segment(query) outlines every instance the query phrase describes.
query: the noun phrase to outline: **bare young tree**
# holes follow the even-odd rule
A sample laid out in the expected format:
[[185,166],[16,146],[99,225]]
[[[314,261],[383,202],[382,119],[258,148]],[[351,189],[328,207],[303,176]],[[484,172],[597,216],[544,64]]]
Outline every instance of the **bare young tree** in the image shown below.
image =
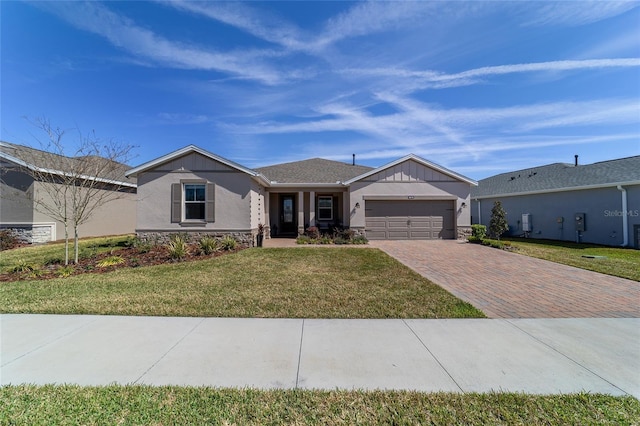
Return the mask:
[[28,195],[36,210],[63,224],[65,236],[65,264],[69,263],[69,229],[73,228],[74,250],[74,262],[78,263],[79,251],[78,243],[80,226],[90,220],[92,216],[99,208],[112,201],[123,198],[125,194],[134,190],[135,186],[125,181],[124,173],[127,168],[126,164],[131,158],[133,146],[119,143],[113,140],[103,141],[97,138],[94,131],[85,136],[76,128],[77,137],[73,145],[64,140],[68,132],[52,126],[47,118],[38,118],[30,122],[47,136],[45,140],[36,137],[42,149],[22,148],[18,154],[25,163],[20,171],[27,174],[37,183]]

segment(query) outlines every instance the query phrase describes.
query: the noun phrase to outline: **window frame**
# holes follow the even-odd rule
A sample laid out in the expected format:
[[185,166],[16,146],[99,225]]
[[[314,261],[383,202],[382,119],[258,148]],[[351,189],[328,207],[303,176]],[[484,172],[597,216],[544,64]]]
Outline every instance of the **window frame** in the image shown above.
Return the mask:
[[[175,223],[186,226],[203,225],[216,222],[216,216],[215,212],[216,204],[216,187],[215,183],[206,180],[198,179],[182,179],[171,184],[171,208],[170,219],[171,223]],[[189,202],[185,202],[186,194],[185,185],[204,185],[205,190],[204,197],[204,218],[200,219],[186,219],[186,206]]]
[[[333,220],[333,216],[334,202],[332,195],[319,195],[317,198],[317,219],[320,221],[329,221]],[[328,200],[330,204],[328,207],[321,207],[321,200]],[[329,217],[323,217],[321,212],[329,210]]]
[[[206,218],[207,200],[206,194],[207,190],[206,186],[206,182],[202,181],[203,182],[182,182],[182,216],[181,220],[184,222],[206,222]],[[202,216],[197,218],[187,218],[187,205],[201,205],[202,211]],[[188,185],[194,187],[194,196],[195,200],[187,200],[187,189]],[[202,200],[197,200],[198,188],[200,186],[202,193]]]

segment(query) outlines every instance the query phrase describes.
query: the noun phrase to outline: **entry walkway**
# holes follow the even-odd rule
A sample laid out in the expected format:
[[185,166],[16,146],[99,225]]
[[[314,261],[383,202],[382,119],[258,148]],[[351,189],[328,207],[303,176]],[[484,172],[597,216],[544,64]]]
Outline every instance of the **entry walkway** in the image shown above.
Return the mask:
[[71,383],[83,385],[131,384],[233,387],[328,389],[396,389],[461,392],[512,391],[540,394],[587,392],[640,397],[640,319],[534,319],[364,320],[193,318],[56,315],[21,315],[5,314],[0,316],[0,384],[46,383]]
[[452,240],[430,241],[371,241],[370,245],[379,248],[458,297],[472,304],[491,318],[541,318],[640,317],[640,282],[624,279],[478,245]]

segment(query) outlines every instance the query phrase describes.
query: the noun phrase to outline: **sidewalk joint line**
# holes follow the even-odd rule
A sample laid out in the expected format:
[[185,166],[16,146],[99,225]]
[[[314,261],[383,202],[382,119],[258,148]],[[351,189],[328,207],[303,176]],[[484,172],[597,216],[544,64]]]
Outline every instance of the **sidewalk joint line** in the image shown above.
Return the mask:
[[438,364],[450,378],[453,382],[460,390],[462,393],[466,393],[462,388],[449,372],[439,360],[427,346],[423,341],[412,328],[411,328],[404,318],[402,321],[428,352]]
[[206,318],[201,318],[199,322],[192,327],[187,333],[177,340],[175,344],[173,345],[161,356],[148,368],[132,383],[136,384],[167,355],[179,344],[197,328]]
[[[63,338],[72,334],[80,330],[81,329],[86,327],[98,320],[100,316],[96,316],[93,320],[71,330],[70,331],[36,347],[9,361],[5,363],[0,365],[0,367],[4,367],[40,349],[44,347],[52,344]],[[73,315],[76,316],[82,316],[80,315]]]
[[299,388],[298,387],[299,382],[299,378],[301,359],[303,340],[304,332],[305,320],[304,318],[302,319],[301,332],[299,350],[297,368],[295,385],[295,389]]
[[614,387],[618,389],[627,395],[632,396],[631,394],[610,381],[593,371],[559,350],[532,334],[514,324],[511,319],[506,319],[504,320],[514,327],[535,340],[574,363],[580,367]]

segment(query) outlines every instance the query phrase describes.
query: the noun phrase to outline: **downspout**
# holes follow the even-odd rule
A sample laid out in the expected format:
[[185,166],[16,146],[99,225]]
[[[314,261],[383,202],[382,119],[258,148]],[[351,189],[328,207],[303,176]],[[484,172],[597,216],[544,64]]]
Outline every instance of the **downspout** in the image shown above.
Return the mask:
[[622,247],[628,246],[628,224],[627,207],[628,209],[627,202],[627,190],[620,185],[617,185],[617,190],[621,191],[622,199],[622,210],[623,214],[622,218],[623,222],[622,227],[623,238],[623,242]]

